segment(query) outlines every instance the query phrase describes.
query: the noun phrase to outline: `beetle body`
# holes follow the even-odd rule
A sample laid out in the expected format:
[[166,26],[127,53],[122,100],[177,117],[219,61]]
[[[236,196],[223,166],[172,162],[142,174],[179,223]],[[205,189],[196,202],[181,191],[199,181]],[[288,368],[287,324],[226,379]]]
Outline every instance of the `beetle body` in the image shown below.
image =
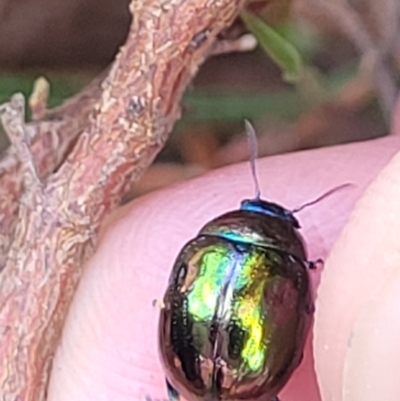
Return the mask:
[[203,227],[197,237],[186,244],[180,253],[173,267],[160,316],[159,329],[159,348],[167,380],[172,389],[190,401],[217,400],[263,400],[268,401],[277,395],[301,360],[305,341],[311,322],[313,306],[305,247],[298,231],[299,225],[291,212],[273,203],[257,199],[243,202],[240,210],[227,213],[211,221]]

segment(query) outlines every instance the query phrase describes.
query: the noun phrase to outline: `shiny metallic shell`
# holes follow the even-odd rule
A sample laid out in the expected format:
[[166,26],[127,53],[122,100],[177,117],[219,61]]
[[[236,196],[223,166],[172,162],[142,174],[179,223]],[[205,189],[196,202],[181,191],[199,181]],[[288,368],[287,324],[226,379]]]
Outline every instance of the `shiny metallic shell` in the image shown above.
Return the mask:
[[228,213],[210,222],[202,229],[197,237],[184,246],[175,263],[164,299],[164,307],[161,312],[159,326],[159,348],[167,379],[183,397],[190,401],[201,400],[259,400],[268,401],[279,392],[301,360],[304,344],[311,321],[313,306],[304,245],[295,225],[274,216],[241,210]]

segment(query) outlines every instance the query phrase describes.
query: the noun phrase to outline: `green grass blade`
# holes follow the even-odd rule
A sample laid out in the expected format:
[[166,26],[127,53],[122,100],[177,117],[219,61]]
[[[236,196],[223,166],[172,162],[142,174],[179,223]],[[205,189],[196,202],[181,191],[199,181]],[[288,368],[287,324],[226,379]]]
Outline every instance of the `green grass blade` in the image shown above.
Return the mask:
[[303,63],[301,55],[295,47],[274,29],[261,19],[255,15],[246,11],[242,11],[241,17],[247,27],[257,39],[259,43],[274,62],[280,67],[283,72],[283,79],[288,82],[295,83],[301,79],[303,71]]

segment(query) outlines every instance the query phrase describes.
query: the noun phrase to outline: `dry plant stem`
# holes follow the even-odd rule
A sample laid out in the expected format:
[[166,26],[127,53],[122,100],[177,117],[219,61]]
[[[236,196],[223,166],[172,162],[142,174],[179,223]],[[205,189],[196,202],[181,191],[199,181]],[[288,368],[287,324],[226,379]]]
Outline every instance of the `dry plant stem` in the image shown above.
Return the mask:
[[[100,85],[105,74],[101,74],[79,94],[63,105],[46,113],[40,120],[29,123],[25,125],[26,134],[31,145],[31,151],[40,177],[45,177],[56,169],[65,158],[67,153],[80,133],[87,127],[89,114],[95,103],[99,101],[101,93]],[[15,148],[11,146],[3,155],[0,161],[0,273],[4,267],[5,262],[17,219],[19,202],[22,193],[21,178],[21,164],[17,156]],[[4,120],[9,116],[3,113],[0,117],[6,132],[9,124]],[[45,109],[47,105],[41,105],[38,109]]]
[[[44,401],[51,362],[66,313],[80,276],[83,263],[93,251],[101,222],[107,213],[120,201],[133,179],[137,179],[161,148],[180,112],[179,104],[183,91],[211,49],[217,34],[231,23],[240,10],[243,0],[147,0],[139,2],[134,0],[131,4],[133,19],[126,45],[121,50],[103,86],[102,96],[89,118],[89,127],[83,132],[70,155],[54,174],[41,181],[36,177],[32,168],[26,166],[24,182],[30,183],[21,200],[14,240],[9,251],[6,267],[0,277],[0,388],[2,401]],[[21,100],[17,98],[3,108],[3,115],[15,114],[7,130],[20,151],[18,156],[25,160],[27,131],[18,112],[22,113]]]
[[47,111],[47,102],[49,94],[50,89],[50,85],[48,81],[43,77],[39,77],[39,78],[35,80],[34,85],[33,91],[28,100],[32,115],[32,120],[39,120],[44,117]]
[[[372,13],[377,16],[378,20],[379,28],[381,35],[380,41],[381,43],[381,52],[386,55],[390,55],[396,51],[395,46],[398,42],[398,38],[400,31],[400,2],[397,0],[385,0],[379,3],[371,1],[371,5]],[[383,13],[376,12],[378,7],[383,7],[384,7]]]
[[399,34],[400,30],[400,3],[396,0],[386,0],[386,21],[382,21],[383,28],[383,36],[382,40],[385,51],[389,53],[394,50],[394,47],[398,39]]
[[251,34],[246,34],[234,40],[218,40],[215,44],[212,50],[211,55],[218,55],[235,52],[246,52],[254,50],[257,46],[257,41],[255,37]]
[[[390,121],[390,116],[396,104],[397,95],[396,82],[389,67],[386,59],[387,53],[381,49],[382,44],[375,41],[368,31],[360,16],[350,5],[347,0],[308,0],[313,4],[319,6],[340,28],[349,39],[356,45],[363,57],[368,57],[373,59],[372,71],[371,75],[388,121]],[[390,41],[385,36],[384,41]],[[386,6],[391,4],[390,0]]]
[[338,24],[346,36],[363,52],[365,52],[371,48],[374,44],[373,39],[366,28],[359,14],[348,4],[347,0],[311,0],[311,2],[317,5]]

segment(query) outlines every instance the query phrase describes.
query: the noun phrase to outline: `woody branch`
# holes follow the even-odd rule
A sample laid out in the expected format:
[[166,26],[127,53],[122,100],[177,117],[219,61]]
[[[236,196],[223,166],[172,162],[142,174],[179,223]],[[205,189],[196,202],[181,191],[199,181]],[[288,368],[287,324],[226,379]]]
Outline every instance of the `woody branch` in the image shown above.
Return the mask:
[[[77,142],[66,158],[67,148],[44,169],[40,169],[45,152],[33,153],[29,146],[32,138],[40,142],[42,124],[50,124],[50,120],[24,124],[24,100],[18,95],[1,107],[1,118],[20,164],[13,173],[19,177],[25,189],[21,195],[15,219],[9,216],[15,222],[4,269],[0,275],[0,384],[2,401],[44,401],[52,360],[67,310],[81,274],[83,264],[94,250],[100,226],[104,218],[120,201],[132,181],[138,179],[160,150],[180,113],[179,103],[183,92],[200,65],[211,51],[217,34],[232,23],[244,0],[147,0],[139,2],[133,0],[130,7],[133,18],[126,44],[121,50],[108,75],[103,82],[101,94],[86,104],[90,110],[72,132],[67,133],[68,125],[62,124],[57,127],[58,138],[73,138],[79,135]],[[52,131],[48,126],[42,133]],[[51,172],[60,164],[57,172]]]

